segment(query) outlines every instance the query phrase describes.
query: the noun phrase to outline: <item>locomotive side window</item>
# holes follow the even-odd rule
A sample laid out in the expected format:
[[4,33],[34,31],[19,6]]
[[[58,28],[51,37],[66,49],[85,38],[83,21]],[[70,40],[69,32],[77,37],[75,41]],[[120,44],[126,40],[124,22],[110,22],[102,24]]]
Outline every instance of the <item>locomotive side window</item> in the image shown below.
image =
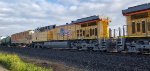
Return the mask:
[[77,30],[77,33],[79,33],[79,30]]
[[137,23],[137,32],[140,32],[140,23]]
[[91,33],[93,33],[91,28],[90,31],[90,36],[94,35]]
[[93,31],[92,35],[94,35],[94,28]]
[[77,30],[77,37],[79,37],[79,30]]
[[150,22],[147,23],[148,27],[148,31],[150,31]]
[[85,31],[83,29],[83,36],[85,36]]
[[82,30],[80,30],[80,36],[82,36]]
[[132,32],[134,35],[135,31],[135,22],[132,22]]
[[144,34],[146,30],[145,29],[145,21],[142,21],[142,31]]
[[95,28],[95,36],[97,36],[97,28]]

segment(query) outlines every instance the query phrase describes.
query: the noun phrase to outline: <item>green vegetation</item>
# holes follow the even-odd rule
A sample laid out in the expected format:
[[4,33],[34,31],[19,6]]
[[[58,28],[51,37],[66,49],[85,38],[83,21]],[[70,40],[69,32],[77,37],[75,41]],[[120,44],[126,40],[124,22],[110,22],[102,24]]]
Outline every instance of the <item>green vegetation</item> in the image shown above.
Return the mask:
[[12,54],[8,54],[0,53],[0,64],[2,64],[3,65],[11,71],[52,71],[52,69],[48,69],[36,66],[36,65],[30,63],[26,63],[22,61],[18,55]]

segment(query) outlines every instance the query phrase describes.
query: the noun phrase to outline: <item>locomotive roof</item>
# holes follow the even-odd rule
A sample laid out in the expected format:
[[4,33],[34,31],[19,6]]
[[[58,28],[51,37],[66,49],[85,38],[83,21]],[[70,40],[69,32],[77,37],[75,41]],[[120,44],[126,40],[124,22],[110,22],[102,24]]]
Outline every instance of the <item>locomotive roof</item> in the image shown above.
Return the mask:
[[56,27],[56,25],[48,25],[50,26],[39,27],[34,30],[34,31],[38,32],[43,31],[50,30]]
[[28,31],[24,31],[12,34],[11,36],[14,35],[26,32],[34,31],[32,30],[26,30]]
[[131,13],[141,11],[146,10],[150,10],[150,3],[146,3],[148,4],[136,5],[138,6],[129,7],[128,9],[122,10],[122,12],[124,15],[128,13]]
[[71,24],[67,23],[69,24],[59,25],[55,27],[57,28],[58,27],[62,27],[68,25],[74,25],[72,24]]
[[75,20],[77,21],[72,21],[72,24],[84,22],[93,20],[97,20],[100,19],[99,16],[94,15],[94,16],[87,17],[79,19]]
[[96,20],[100,19],[99,16],[94,15],[94,16],[85,17],[85,18],[78,19],[75,21],[70,22],[72,23],[67,23],[63,25],[56,26],[56,27],[60,27],[68,25],[72,25],[78,23],[85,22],[89,21]]

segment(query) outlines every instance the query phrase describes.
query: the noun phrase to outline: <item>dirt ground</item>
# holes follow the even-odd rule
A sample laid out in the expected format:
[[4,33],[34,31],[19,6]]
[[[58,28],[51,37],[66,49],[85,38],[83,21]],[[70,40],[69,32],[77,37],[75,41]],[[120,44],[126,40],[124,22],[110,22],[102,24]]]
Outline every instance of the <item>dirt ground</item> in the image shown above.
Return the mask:
[[66,65],[64,64],[66,63],[58,62],[52,62],[44,60],[42,60],[38,59],[25,56],[21,56],[21,59],[26,62],[28,63],[32,63],[39,66],[47,68],[52,68],[53,70],[54,71],[83,71],[81,70],[76,68],[70,67]]
[[0,71],[10,71],[8,70],[1,65],[0,66]]

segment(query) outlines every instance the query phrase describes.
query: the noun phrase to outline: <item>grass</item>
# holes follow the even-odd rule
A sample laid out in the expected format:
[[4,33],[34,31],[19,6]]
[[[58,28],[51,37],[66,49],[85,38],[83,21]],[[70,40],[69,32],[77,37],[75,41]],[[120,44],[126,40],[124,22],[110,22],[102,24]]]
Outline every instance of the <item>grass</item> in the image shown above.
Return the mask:
[[39,67],[35,65],[30,63],[26,63],[22,61],[18,55],[14,54],[10,54],[0,53],[0,64],[1,64],[11,71],[52,71],[52,69],[48,69],[41,67]]

